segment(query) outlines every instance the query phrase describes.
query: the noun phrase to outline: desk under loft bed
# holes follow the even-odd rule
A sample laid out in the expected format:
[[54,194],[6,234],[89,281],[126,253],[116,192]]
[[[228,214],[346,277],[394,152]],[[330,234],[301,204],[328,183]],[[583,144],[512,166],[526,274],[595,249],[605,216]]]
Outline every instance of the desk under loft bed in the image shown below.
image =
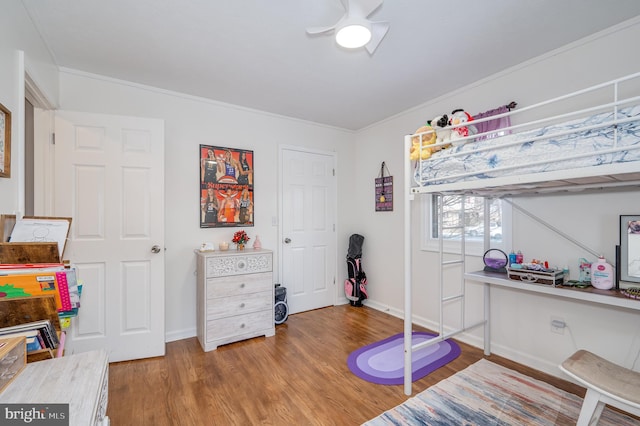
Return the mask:
[[[477,123],[510,115],[513,125],[499,130],[503,135],[497,136],[496,131],[471,135],[456,141],[453,147],[449,142],[433,144],[432,131],[405,136],[405,148],[404,259],[404,329],[405,355],[404,390],[406,395],[411,395],[411,375],[412,355],[414,351],[478,327],[484,327],[484,352],[490,355],[489,316],[489,290],[491,285],[504,286],[514,285],[503,275],[465,271],[464,230],[462,236],[460,260],[445,260],[443,253],[443,232],[439,232],[440,262],[440,313],[438,337],[418,345],[412,345],[412,297],[411,204],[418,196],[455,195],[495,198],[610,190],[637,191],[640,187],[640,72],[503,114],[475,121]],[[484,283],[484,320],[466,325],[461,311],[461,328],[445,332],[443,321],[443,304],[455,298],[461,299],[464,312],[464,281]],[[518,283],[518,289],[639,310],[640,303],[621,297],[613,297],[593,291],[582,292],[532,284]],[[461,294],[443,298],[443,268],[452,264],[460,264],[462,285]],[[409,160],[409,152],[416,143],[420,152],[416,161]],[[489,230],[488,202],[485,202],[484,230]],[[489,232],[484,232],[485,251],[490,248]],[[442,231],[442,218],[440,213],[438,230]]]

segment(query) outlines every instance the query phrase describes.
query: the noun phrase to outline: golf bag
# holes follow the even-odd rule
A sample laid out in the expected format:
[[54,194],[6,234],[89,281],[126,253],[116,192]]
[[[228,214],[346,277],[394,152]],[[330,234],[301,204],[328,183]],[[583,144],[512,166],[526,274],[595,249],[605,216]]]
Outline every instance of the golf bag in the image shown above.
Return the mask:
[[348,278],[345,282],[345,295],[352,306],[363,306],[362,301],[368,298],[366,289],[367,279],[362,266],[362,245],[365,238],[357,233],[350,236],[348,253],[346,258],[348,273]]

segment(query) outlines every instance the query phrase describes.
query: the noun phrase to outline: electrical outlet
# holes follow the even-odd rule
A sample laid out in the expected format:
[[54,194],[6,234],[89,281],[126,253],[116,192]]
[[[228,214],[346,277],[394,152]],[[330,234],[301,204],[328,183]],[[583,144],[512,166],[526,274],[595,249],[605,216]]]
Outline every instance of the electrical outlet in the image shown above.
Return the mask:
[[566,322],[561,318],[555,317],[551,317],[550,326],[550,328],[551,332],[559,334],[564,334],[566,326]]

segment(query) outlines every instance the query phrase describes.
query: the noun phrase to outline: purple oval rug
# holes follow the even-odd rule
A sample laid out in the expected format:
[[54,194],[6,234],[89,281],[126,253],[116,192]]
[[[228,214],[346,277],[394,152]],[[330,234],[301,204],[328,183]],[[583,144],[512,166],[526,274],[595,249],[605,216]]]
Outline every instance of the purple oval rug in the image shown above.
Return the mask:
[[[400,333],[383,340],[363,347],[352,352],[349,356],[347,362],[349,368],[356,376],[373,383],[387,385],[399,385],[404,383],[404,334]],[[416,381],[458,357],[461,351],[457,343],[450,339],[430,345],[412,353],[412,381]],[[431,339],[437,336],[436,334],[421,332],[413,332],[412,341],[414,345]]]

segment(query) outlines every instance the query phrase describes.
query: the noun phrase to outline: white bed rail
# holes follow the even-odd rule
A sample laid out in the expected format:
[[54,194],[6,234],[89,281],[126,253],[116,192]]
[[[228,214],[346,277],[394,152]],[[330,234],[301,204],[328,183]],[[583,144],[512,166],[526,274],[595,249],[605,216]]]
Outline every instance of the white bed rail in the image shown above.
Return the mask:
[[[469,189],[492,187],[491,179],[512,175],[519,175],[520,169],[526,170],[521,174],[537,174],[536,168],[546,171],[559,171],[554,175],[542,174],[537,178],[531,175],[522,182],[530,183],[562,179],[562,171],[591,166],[589,162],[597,162],[603,156],[609,156],[611,162],[596,165],[612,165],[595,170],[579,173],[582,177],[625,173],[629,173],[629,167],[616,167],[616,164],[640,161],[640,114],[636,108],[640,103],[640,73],[636,73],[505,113],[472,121],[463,125],[471,125],[508,116],[516,123],[501,129],[472,135],[456,140],[453,148],[449,148],[451,141],[430,145],[422,142],[432,137],[431,131],[406,136],[406,140],[411,141],[418,137],[421,142],[419,158],[423,158],[423,150],[446,147],[432,154],[430,159],[416,160],[410,192],[440,192],[442,187],[449,193],[456,190],[456,184],[460,182],[461,193],[474,193]],[[556,143],[567,148],[552,158],[520,157],[517,162],[507,161],[496,164],[487,164],[481,167],[468,161],[471,156],[489,156],[510,149],[514,151],[525,144]],[[598,141],[581,137],[588,134],[593,138],[599,131],[610,143],[601,145]],[[622,179],[624,185],[631,184],[638,185],[640,174]],[[482,136],[495,135],[497,131],[509,137],[491,137],[481,141]],[[625,128],[625,142],[621,143],[620,128]],[[448,171],[445,161],[458,164]],[[595,116],[591,114],[603,114],[598,117],[599,122],[591,122]],[[517,122],[516,116],[533,119]],[[570,144],[575,144],[579,149],[575,153]],[[542,133],[540,126],[549,126]],[[457,126],[451,126],[445,129],[452,130]],[[510,195],[514,195],[512,187]]]

